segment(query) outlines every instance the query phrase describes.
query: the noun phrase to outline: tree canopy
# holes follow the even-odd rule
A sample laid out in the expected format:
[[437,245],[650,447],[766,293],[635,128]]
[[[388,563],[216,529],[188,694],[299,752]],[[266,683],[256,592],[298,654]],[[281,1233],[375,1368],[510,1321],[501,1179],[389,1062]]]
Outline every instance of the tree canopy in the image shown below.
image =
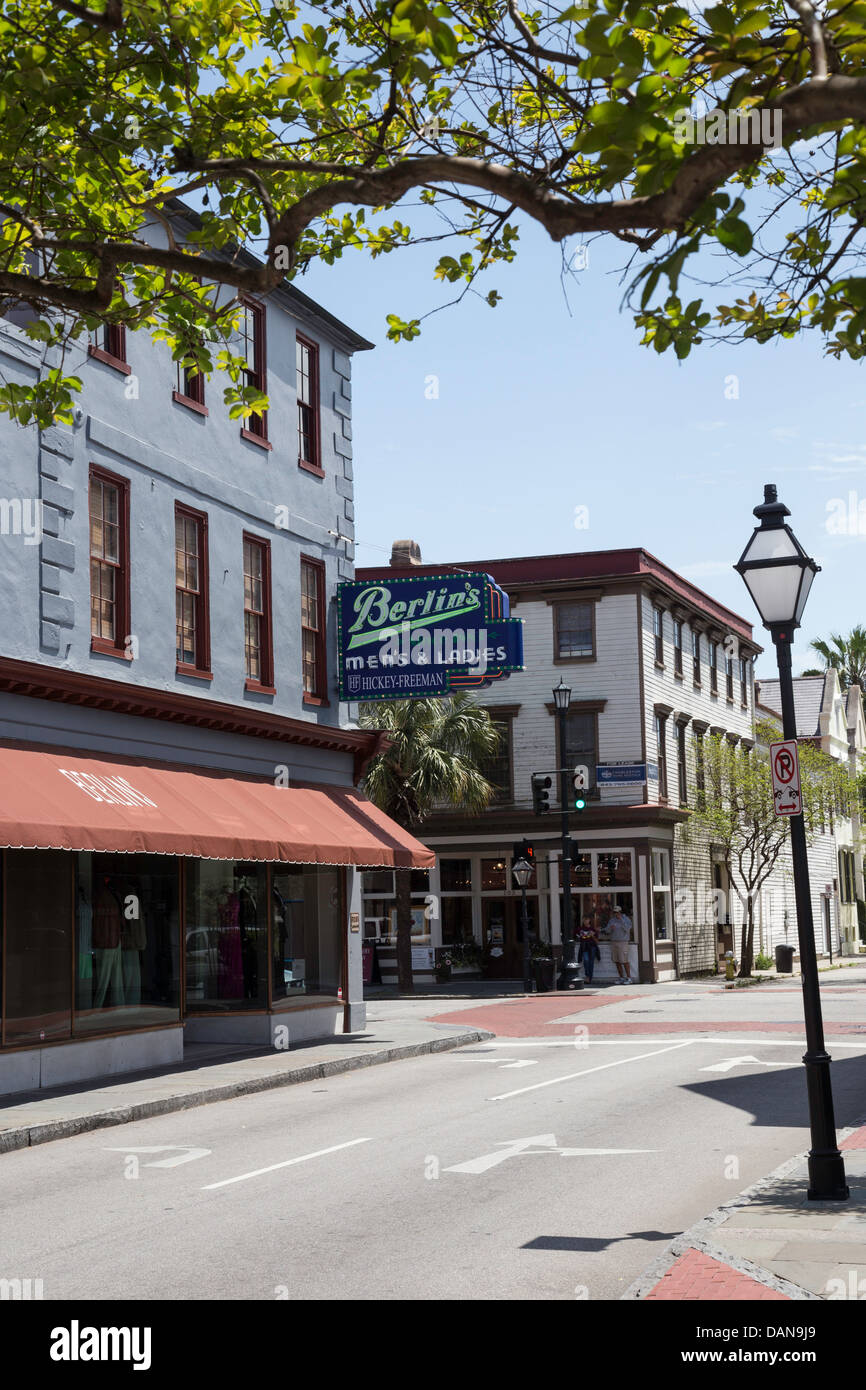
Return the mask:
[[[543,0],[524,11],[516,0],[272,0],[92,0],[0,0],[0,306],[23,301],[37,313],[28,331],[46,343],[46,372],[38,385],[0,391],[0,407],[23,419],[68,418],[77,384],[58,349],[107,318],[167,338],[178,358],[203,368],[240,366],[225,350],[234,311],[228,296],[217,307],[212,285],[263,294],[318,259],[331,262],[352,248],[377,256],[419,240],[432,245],[435,278],[498,302],[488,274],[517,256],[521,223],[532,218],[570,257],[574,244],[602,235],[622,242],[630,302],[643,342],[681,357],[710,335],[765,341],[815,330],[830,353],[860,358],[866,345],[866,278],[860,271],[866,186],[866,4],[856,0],[739,0],[708,6],[601,0],[569,5]],[[201,224],[179,239],[168,221],[176,198],[194,200]],[[420,317],[388,316],[388,337],[409,340],[420,331]],[[257,403],[236,386],[234,403],[249,412]]]
[[[866,689],[866,628],[859,624],[847,635],[831,633],[828,639],[816,639],[810,644],[812,648],[823,660],[825,669],[834,668],[838,671],[841,685],[844,690],[854,683]],[[803,674],[816,674],[810,671]]]

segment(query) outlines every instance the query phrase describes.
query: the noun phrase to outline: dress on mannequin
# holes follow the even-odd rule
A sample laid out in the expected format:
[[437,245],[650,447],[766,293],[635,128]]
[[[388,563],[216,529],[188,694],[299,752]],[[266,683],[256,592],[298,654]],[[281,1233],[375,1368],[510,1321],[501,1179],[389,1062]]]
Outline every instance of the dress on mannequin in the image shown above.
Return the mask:
[[95,1008],[103,1007],[110,989],[112,1002],[116,1006],[124,1003],[121,955],[121,937],[123,918],[121,900],[106,877],[98,882],[94,893],[92,931],[96,968],[96,981],[93,1004]]
[[243,975],[240,918],[240,900],[237,893],[230,893],[217,906],[219,928],[217,993],[220,999],[243,999]]

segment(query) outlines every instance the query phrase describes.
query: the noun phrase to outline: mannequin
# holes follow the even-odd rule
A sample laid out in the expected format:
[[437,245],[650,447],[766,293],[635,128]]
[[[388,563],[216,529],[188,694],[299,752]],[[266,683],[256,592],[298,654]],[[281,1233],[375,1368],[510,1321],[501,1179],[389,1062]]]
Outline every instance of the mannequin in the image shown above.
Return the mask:
[[146,948],[146,929],[141,902],[140,884],[137,879],[126,879],[123,889],[123,917],[121,935],[122,975],[126,1004],[137,1005],[141,1003],[141,975],[140,952]]
[[96,982],[93,1002],[94,1008],[103,1008],[110,988],[113,1005],[122,1005],[124,1001],[121,955],[121,937],[123,921],[122,901],[110,876],[100,875],[95,886],[92,917],[92,935],[96,967]]

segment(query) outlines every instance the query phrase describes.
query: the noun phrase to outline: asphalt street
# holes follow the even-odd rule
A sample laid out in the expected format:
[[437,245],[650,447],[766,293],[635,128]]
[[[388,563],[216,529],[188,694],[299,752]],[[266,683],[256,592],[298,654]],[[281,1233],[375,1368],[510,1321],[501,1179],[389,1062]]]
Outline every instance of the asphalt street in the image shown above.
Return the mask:
[[[506,1022],[493,1042],[246,1097],[6,1154],[0,1160],[0,1277],[42,1278],[45,1299],[607,1299],[619,1297],[670,1238],[808,1145],[798,986],[724,992],[679,982],[676,986],[623,988],[589,1009],[590,999],[543,996],[548,1017],[531,1036],[508,1036]],[[866,981],[859,970],[821,986],[836,1032],[830,1039],[838,1124],[852,1124],[866,1112]],[[377,1010],[472,1011],[472,1002],[377,1001]],[[476,1003],[478,1017],[521,1008],[519,1002]],[[654,1031],[628,1034],[629,1024]]]

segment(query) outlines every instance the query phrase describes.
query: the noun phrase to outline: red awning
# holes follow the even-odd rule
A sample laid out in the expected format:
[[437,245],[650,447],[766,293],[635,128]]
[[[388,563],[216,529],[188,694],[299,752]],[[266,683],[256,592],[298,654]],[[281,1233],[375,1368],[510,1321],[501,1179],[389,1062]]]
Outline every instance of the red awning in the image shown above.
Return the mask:
[[432,867],[435,855],[354,789],[342,787],[281,787],[267,781],[246,779],[216,771],[147,763],[140,760],[110,761],[77,753],[10,747],[0,747],[0,845],[9,848],[57,848],[81,851],[159,853],[200,858],[391,867]]

